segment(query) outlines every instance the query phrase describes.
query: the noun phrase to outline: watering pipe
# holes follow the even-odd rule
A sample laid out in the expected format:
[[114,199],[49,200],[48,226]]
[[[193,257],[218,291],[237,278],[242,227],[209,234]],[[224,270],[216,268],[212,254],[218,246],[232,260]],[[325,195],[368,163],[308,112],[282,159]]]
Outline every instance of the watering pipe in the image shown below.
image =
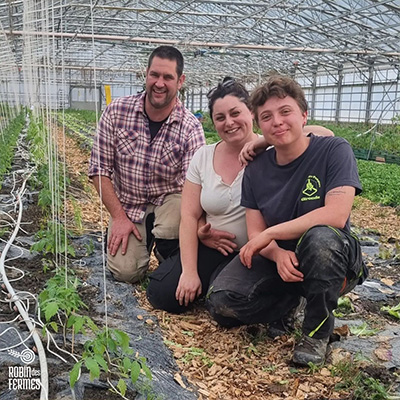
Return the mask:
[[22,216],[22,202],[21,197],[24,190],[27,178],[26,178],[23,183],[21,188],[17,196],[17,200],[19,205],[19,212],[15,228],[0,257],[0,273],[3,281],[7,289],[15,303],[18,310],[32,335],[36,348],[37,348],[40,365],[41,375],[41,389],[40,400],[48,400],[48,372],[46,356],[44,348],[36,328],[30,319],[28,314],[21,301],[17,297],[13,288],[10,284],[6,275],[4,263],[5,263],[5,258],[8,251],[18,232]]

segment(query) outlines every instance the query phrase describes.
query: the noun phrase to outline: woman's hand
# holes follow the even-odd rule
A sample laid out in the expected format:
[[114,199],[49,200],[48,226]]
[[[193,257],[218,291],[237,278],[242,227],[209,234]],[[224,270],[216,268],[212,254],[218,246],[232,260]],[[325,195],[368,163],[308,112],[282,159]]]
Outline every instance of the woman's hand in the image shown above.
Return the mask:
[[288,282],[300,282],[304,280],[303,274],[298,270],[299,264],[296,256],[294,252],[286,250],[280,248],[276,251],[276,255],[274,261],[276,262],[278,274],[279,274],[283,281]]
[[217,250],[226,256],[234,251],[237,247],[236,243],[233,242],[236,236],[231,233],[226,231],[218,230],[211,228],[211,224],[207,223],[198,229],[198,237],[201,242],[206,246]]
[[176,298],[181,306],[183,305],[188,306],[189,302],[193,302],[202,292],[202,288],[201,281],[197,273],[195,274],[186,274],[183,271],[179,280],[178,286],[176,292]]

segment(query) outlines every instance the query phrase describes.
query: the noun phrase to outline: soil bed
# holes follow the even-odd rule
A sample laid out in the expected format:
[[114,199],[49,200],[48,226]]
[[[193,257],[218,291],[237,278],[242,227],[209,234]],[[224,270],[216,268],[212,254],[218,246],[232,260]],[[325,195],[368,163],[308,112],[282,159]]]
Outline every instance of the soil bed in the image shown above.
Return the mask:
[[[101,217],[99,199],[86,177],[88,154],[82,151],[71,138],[66,137],[66,157],[72,189],[70,193],[81,210],[82,228],[72,240],[77,258],[68,260],[68,267],[73,269],[84,284],[80,289],[80,295],[89,308],[85,312],[101,327],[107,320],[108,327],[122,329],[130,335],[132,345],[139,354],[146,357],[153,376],[153,396],[160,399],[173,400],[197,399],[274,400],[282,399],[337,400],[352,399],[352,394],[345,390],[339,391],[334,388],[342,379],[332,374],[330,364],[318,370],[296,369],[290,361],[296,339],[295,335],[272,339],[266,336],[265,326],[259,325],[229,329],[219,328],[200,303],[185,315],[173,315],[152,309],[146,298],[144,288],[138,284],[134,286],[114,281],[106,270],[105,290],[103,276],[102,238],[106,224],[106,213]],[[337,320],[337,342],[333,344],[329,361],[351,360],[360,348],[374,363],[365,367],[365,374],[388,383],[393,381],[393,373],[400,370],[400,338],[396,337],[400,324],[380,310],[381,306],[398,304],[400,300],[400,266],[395,256],[390,256],[390,252],[396,252],[396,242],[400,240],[399,234],[400,218],[393,208],[377,206],[360,197],[354,207],[352,223],[367,230],[358,232],[363,238],[363,251],[371,273],[368,282],[349,295],[354,309],[350,314]],[[29,254],[28,250],[33,240],[33,234],[43,226],[42,214],[36,205],[36,196],[31,194],[22,220],[31,224],[22,225],[26,233],[20,232],[17,242],[24,248],[23,257],[5,263],[25,270],[25,278],[14,283],[15,288],[38,294],[52,273],[43,271],[43,257]],[[66,365],[48,352],[50,380],[49,399],[73,400],[68,383],[68,373],[75,362],[69,357]],[[23,365],[17,358],[0,353],[0,400],[38,398],[39,391],[8,391],[8,366]],[[76,388],[75,399],[80,400],[95,400],[121,398],[104,389],[104,383],[100,381],[91,382],[85,372]],[[350,327],[364,322],[380,331],[372,337],[360,337],[350,334]],[[1,322],[8,321],[17,315],[6,303],[0,303]],[[73,227],[75,206],[70,200],[67,204],[67,228]],[[75,349],[80,349],[87,338],[77,334],[75,338]],[[129,398],[144,399],[133,390]],[[60,346],[63,340],[61,335],[55,335]],[[392,393],[400,392],[393,383]],[[7,195],[7,190],[4,186],[0,194]],[[19,275],[16,271],[10,269],[10,274]],[[153,258],[152,268],[158,263]],[[387,259],[379,258],[385,252]],[[26,333],[21,324],[22,335]],[[107,300],[107,315],[104,309]],[[389,253],[382,250],[386,247]]]

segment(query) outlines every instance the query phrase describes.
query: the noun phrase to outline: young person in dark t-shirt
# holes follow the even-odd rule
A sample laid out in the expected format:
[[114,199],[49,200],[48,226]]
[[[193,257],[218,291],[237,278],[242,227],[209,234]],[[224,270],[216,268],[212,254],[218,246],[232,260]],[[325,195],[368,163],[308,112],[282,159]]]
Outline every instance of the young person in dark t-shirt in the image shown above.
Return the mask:
[[293,363],[306,366],[310,363],[319,364],[324,363],[328,342],[334,326],[333,310],[337,307],[338,297],[348,292],[365,279],[367,271],[362,259],[360,246],[357,239],[350,231],[349,219],[354,197],[361,189],[356,163],[351,147],[344,139],[335,137],[325,138],[303,135],[303,128],[307,120],[307,103],[301,87],[289,77],[275,76],[251,95],[251,104],[253,113],[266,141],[274,146],[261,154],[246,168],[243,180],[241,204],[246,207],[246,219],[249,241],[240,251],[240,256],[231,261],[215,280],[209,292],[209,309],[214,318],[223,326],[257,323],[268,323],[286,328],[284,319],[299,303],[300,296],[306,299],[305,317],[302,328],[302,338],[295,348],[293,356]]

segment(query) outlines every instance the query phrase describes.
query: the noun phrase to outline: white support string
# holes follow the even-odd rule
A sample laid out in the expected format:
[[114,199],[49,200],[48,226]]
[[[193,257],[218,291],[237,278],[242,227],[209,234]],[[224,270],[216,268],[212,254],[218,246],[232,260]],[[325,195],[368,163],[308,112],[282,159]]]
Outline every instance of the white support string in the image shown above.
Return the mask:
[[[108,335],[108,310],[107,295],[106,272],[106,266],[105,247],[108,243],[104,243],[104,220],[102,202],[100,199],[100,219],[101,225],[102,247],[102,259],[103,277],[104,297],[103,295],[105,316],[104,319],[106,331]],[[93,4],[93,0],[90,0],[91,24],[92,39],[93,65],[93,77],[95,97],[96,113],[96,121],[98,121],[98,105],[97,86],[96,63],[95,48],[94,33]],[[102,198],[102,191],[101,176],[99,171],[99,194],[101,200]],[[97,160],[99,166],[100,164],[100,155],[98,151],[98,158]]]

